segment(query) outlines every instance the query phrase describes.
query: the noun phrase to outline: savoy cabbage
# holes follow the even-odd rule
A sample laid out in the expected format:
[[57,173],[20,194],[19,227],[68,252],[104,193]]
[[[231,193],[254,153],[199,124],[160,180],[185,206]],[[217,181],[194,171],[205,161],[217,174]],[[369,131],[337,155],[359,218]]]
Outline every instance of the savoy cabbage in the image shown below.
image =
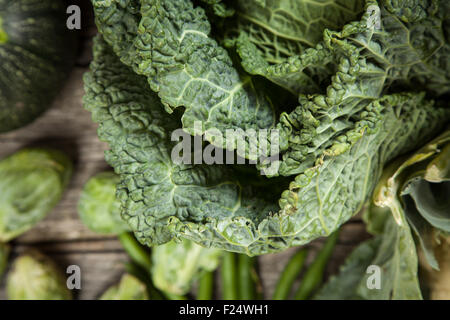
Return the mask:
[[[447,253],[445,249],[449,240],[450,213],[449,209],[450,171],[450,129],[446,131],[411,155],[397,159],[386,168],[373,194],[373,203],[363,214],[368,229],[375,237],[359,245],[347,259],[337,275],[331,278],[327,284],[318,292],[316,299],[421,299],[422,295],[417,275],[420,256],[421,264],[436,280],[427,282],[431,290],[430,298],[448,298],[448,291],[444,284],[441,289],[437,283],[447,283],[445,279],[448,275]],[[380,279],[380,290],[370,290],[367,285],[371,274],[367,272],[369,266],[382,266],[383,275]],[[416,250],[421,251],[422,255],[416,254]]]
[[[444,0],[411,1],[393,0],[306,1],[302,0],[245,0],[227,1],[205,0],[92,0],[100,35],[94,40],[94,58],[90,72],[85,75],[85,106],[99,125],[98,135],[111,146],[105,157],[120,177],[117,194],[122,206],[122,215],[140,240],[147,245],[163,244],[174,238],[188,238],[204,246],[256,255],[282,250],[330,234],[360,210],[371,195],[386,164],[396,157],[418,148],[438,134],[450,118],[450,109],[445,101],[450,89],[449,3]],[[191,135],[204,135],[211,145],[236,152],[240,157],[251,159],[251,142],[245,138],[245,149],[239,149],[234,141],[217,141],[207,134],[210,129],[260,130],[277,131],[280,137],[279,169],[275,172],[268,170],[268,162],[257,163],[258,171],[252,167],[220,164],[181,164],[173,162],[170,154],[176,143],[171,140],[171,133],[181,127]]]

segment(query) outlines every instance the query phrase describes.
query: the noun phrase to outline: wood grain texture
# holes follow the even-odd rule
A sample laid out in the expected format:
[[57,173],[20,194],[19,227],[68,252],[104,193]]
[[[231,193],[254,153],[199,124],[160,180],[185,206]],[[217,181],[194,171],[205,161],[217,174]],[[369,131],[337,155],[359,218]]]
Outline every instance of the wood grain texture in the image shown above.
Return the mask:
[[[0,159],[26,146],[48,146],[60,149],[69,154],[75,165],[73,177],[62,199],[49,215],[34,228],[12,242],[12,251],[11,260],[29,248],[39,249],[57,262],[63,271],[70,265],[79,265],[82,272],[82,289],[74,293],[77,299],[95,299],[110,285],[114,284],[123,272],[127,257],[118,241],[113,237],[104,237],[93,233],[84,227],[78,217],[76,206],[83,185],[90,177],[99,172],[110,169],[104,160],[103,153],[107,145],[99,141],[96,132],[97,126],[92,122],[90,113],[82,108],[83,85],[82,78],[91,59],[91,39],[95,31],[90,10],[84,9],[86,25],[83,31],[81,48],[77,65],[73,70],[63,90],[54,102],[53,107],[33,123],[19,130],[5,134],[0,134]],[[368,237],[361,221],[357,216],[345,225],[340,235],[337,247],[327,268],[327,275],[335,273],[344,259],[355,245]],[[289,258],[299,248],[292,248],[281,253],[267,255],[259,257],[259,270],[266,298],[270,298],[279,275]],[[308,244],[311,249],[307,260],[309,264],[324,240],[320,239]],[[4,277],[0,281],[0,299],[6,299]]]

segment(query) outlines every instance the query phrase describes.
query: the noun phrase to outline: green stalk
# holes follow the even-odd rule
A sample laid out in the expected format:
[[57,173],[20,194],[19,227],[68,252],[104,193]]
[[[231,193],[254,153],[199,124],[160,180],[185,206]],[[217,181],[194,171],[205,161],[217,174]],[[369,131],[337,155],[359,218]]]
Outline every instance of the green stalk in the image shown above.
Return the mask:
[[254,266],[254,259],[244,254],[238,254],[238,272],[239,284],[238,288],[239,294],[239,299],[244,300],[252,300],[256,298],[255,284],[253,280],[252,274],[252,270]]
[[148,272],[136,264],[132,262],[129,262],[125,264],[126,271],[130,274],[134,276],[144,283],[146,284],[148,294],[150,298],[150,300],[165,300],[165,299],[161,293],[154,286],[148,274]]
[[[118,236],[121,243],[127,253],[130,257],[132,261],[140,267],[145,270],[148,275],[150,282],[152,278],[151,272],[152,266],[151,256],[149,251],[147,251],[145,247],[141,245],[131,233],[123,233]],[[186,300],[187,298],[183,296],[176,295],[164,292],[165,297],[170,300]]]
[[263,287],[260,278],[256,269],[256,267],[253,267],[251,271],[251,275],[255,286],[255,299],[259,300],[263,300],[264,298],[263,291]]
[[291,289],[295,280],[299,275],[303,267],[308,252],[306,249],[302,249],[294,254],[291,258],[283,271],[280,276],[274,293],[272,299],[275,300],[283,300],[288,299]]
[[170,300],[188,300],[185,296],[179,295],[174,294],[166,292],[163,292],[163,293],[169,301]]
[[221,268],[222,284],[222,296],[223,300],[236,300],[238,297],[237,283],[236,270],[236,254],[229,252],[225,252],[223,256],[223,260]]
[[146,248],[141,245],[131,233],[123,233],[118,236],[121,243],[126,252],[130,256],[131,260],[141,267],[146,270],[150,273],[151,272],[152,264],[150,253]]
[[214,278],[214,272],[210,271],[212,272],[205,272],[201,277],[199,280],[199,285],[197,295],[197,300],[212,300],[213,296]]
[[332,253],[338,238],[339,229],[329,236],[321,250],[306,272],[294,297],[297,300],[304,300],[308,299],[311,295],[318,287],[321,283],[323,279],[323,275],[325,267]]
[[152,300],[164,300],[163,295],[154,287],[151,276],[151,271],[152,263],[151,259],[150,252],[137,241],[133,234],[129,233],[123,233],[118,236],[119,240],[132,261],[133,262],[126,265],[127,270],[130,274],[134,275],[140,279],[146,284],[149,295]]

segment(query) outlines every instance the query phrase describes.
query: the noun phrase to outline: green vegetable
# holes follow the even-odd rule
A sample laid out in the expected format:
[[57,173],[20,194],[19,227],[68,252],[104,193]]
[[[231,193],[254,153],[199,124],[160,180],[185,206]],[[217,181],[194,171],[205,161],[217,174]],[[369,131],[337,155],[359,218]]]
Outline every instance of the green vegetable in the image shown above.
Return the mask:
[[103,293],[99,300],[149,300],[146,287],[143,283],[133,276],[128,274],[124,274],[118,284],[113,286]]
[[174,294],[170,292],[164,292],[164,296],[169,300],[188,300],[188,298],[184,297],[186,296]]
[[50,107],[52,101],[62,87],[75,60],[76,52],[76,33],[66,27],[66,7],[62,1],[46,0],[0,0],[0,58],[2,62],[0,70],[0,132],[6,132],[24,126],[32,121]]
[[11,240],[32,228],[35,224],[44,218],[59,201],[68,183],[72,173],[72,164],[69,158],[64,154],[56,150],[31,148],[29,149],[23,149],[8,157],[0,161],[0,202],[0,242],[7,242]]
[[255,258],[251,258],[246,255],[240,254],[237,256],[238,262],[237,270],[238,276],[238,295],[240,300],[252,300],[256,299],[256,289],[254,280],[253,275],[254,267],[256,262]]
[[226,44],[235,46],[242,60],[242,65],[248,73],[263,76],[296,95],[300,93],[315,93],[324,92],[331,76],[336,72],[337,62],[330,51],[322,48],[315,52],[307,49],[314,48],[321,42],[325,29],[338,30],[348,23],[359,18],[364,8],[364,0],[340,0],[325,2],[321,1],[289,0],[282,0],[266,2],[255,0],[247,1],[238,1],[236,5],[236,24],[230,31],[226,32]]
[[127,262],[125,265],[125,271],[139,280],[146,285],[147,293],[151,300],[163,300],[165,299],[161,293],[154,286],[151,280],[151,276],[149,274],[148,270],[145,269],[138,265],[137,263],[133,262]]
[[214,292],[213,293],[214,285],[214,272],[210,271],[209,272],[205,272],[200,278],[198,284],[197,300],[212,300]]
[[[363,214],[369,231],[377,236],[373,239],[360,245],[349,257],[337,276],[333,278],[321,290],[316,298],[321,299],[421,299],[422,295],[417,277],[418,259],[413,233],[424,254],[424,268],[429,269],[428,274],[435,274],[431,278],[430,287],[436,288],[435,276],[439,273],[430,269],[440,270],[436,253],[437,242],[436,232],[445,233],[450,222],[448,207],[449,177],[450,165],[449,161],[450,131],[448,130],[410,155],[396,160],[387,167],[374,193],[374,203],[381,208],[370,205]],[[382,270],[380,290],[370,290],[367,286],[367,280],[370,275],[365,271],[369,265],[379,266]],[[441,259],[446,267],[446,259]],[[445,292],[439,287],[438,292]]]
[[157,288],[167,294],[176,295],[180,296],[189,292],[194,281],[200,277],[203,272],[212,271],[217,268],[222,253],[220,250],[203,248],[188,240],[182,240],[178,243],[173,241],[163,245],[159,246],[153,248],[152,257],[152,276],[153,282]]
[[10,300],[70,300],[72,297],[71,293],[67,287],[65,278],[53,261],[36,251],[32,251],[17,258],[14,263],[12,269],[8,275],[7,280],[7,295]]
[[223,257],[222,264],[220,269],[221,273],[222,287],[222,300],[238,300],[238,280],[236,267],[237,261],[236,262],[237,254],[229,252],[224,252]]
[[[379,206],[390,209],[394,218],[399,226],[407,227],[408,223],[417,238],[428,262],[435,270],[439,268],[433,252],[433,228],[445,232],[450,232],[450,201],[448,196],[450,192],[450,131],[449,129],[442,134],[405,159],[400,159],[389,166],[385,172],[385,178],[381,180],[374,195],[374,203]],[[370,222],[372,217],[366,215],[366,219]]]
[[233,16],[235,12],[233,8],[229,8],[226,4],[221,1],[223,0],[199,0],[206,4],[212,10],[214,14],[220,17],[228,17]]
[[115,198],[116,186],[119,180],[117,175],[112,172],[102,172],[89,179],[84,187],[78,203],[78,211],[81,219],[88,228],[97,233],[117,235],[123,247],[130,257],[132,261],[145,270],[149,272],[152,267],[150,255],[147,249],[140,245],[132,234],[128,232],[129,228],[125,221],[120,218],[120,202]]
[[380,290],[374,290],[368,287],[368,277],[372,275],[366,271],[362,284],[358,289],[358,294],[365,299],[378,300],[383,299],[404,300],[422,299],[422,297],[417,276],[418,268],[418,261],[415,252],[416,248],[408,225],[400,226],[390,217],[386,222],[379,248],[375,257],[370,264],[380,267],[382,271],[381,278]]
[[366,282],[364,282],[367,269],[377,254],[377,251],[380,246],[381,240],[380,236],[366,241],[359,245],[349,256],[341,267],[337,276],[332,276],[324,286],[319,291],[314,297],[314,299],[321,300],[339,300],[362,299],[363,297],[358,296],[357,291],[358,287],[366,286]]
[[119,235],[119,239],[123,247],[130,257],[132,261],[133,261],[138,265],[149,272],[152,267],[152,262],[150,256],[150,254],[147,249],[140,245],[136,240],[132,234],[128,233],[123,233]]
[[8,245],[0,242],[0,279],[3,273],[6,268],[8,261],[8,259],[10,248]]
[[150,297],[154,300],[160,300],[164,298],[161,294],[154,286],[151,279],[152,262],[150,253],[147,247],[142,246],[131,233],[127,232],[129,229],[125,221],[121,220],[120,215],[120,203],[115,197],[118,180],[118,176],[111,172],[103,172],[93,177],[86,183],[78,203],[78,211],[81,218],[85,225],[90,229],[95,232],[103,234],[112,234],[117,235],[120,242],[130,258],[132,262],[127,264],[127,269],[129,273],[145,283]]
[[78,211],[82,221],[88,228],[97,233],[104,234],[119,234],[130,229],[126,222],[121,219],[120,214],[120,202],[115,198],[116,186],[120,180],[118,176],[112,172],[102,172],[89,179],[89,181],[85,184],[78,203]]
[[[321,299],[354,299],[379,300],[394,299],[407,300],[422,299],[417,276],[417,258],[415,246],[410,229],[407,224],[400,226],[396,223],[392,216],[388,215],[384,227],[383,233],[357,247],[347,260],[341,269],[339,275],[333,278],[321,289],[316,298]],[[379,279],[380,283],[379,289],[368,287],[369,279],[373,275],[368,268],[370,266],[378,267],[380,271]]]
[[[450,109],[444,96],[450,92],[449,47],[444,30],[448,1],[438,0],[422,5],[415,1],[347,1],[337,1],[324,7],[317,1],[285,1],[234,1],[227,5],[237,13],[224,21],[231,34],[210,32],[214,18],[188,0],[158,0],[108,1],[92,0],[99,30],[102,36],[95,40],[92,70],[85,77],[85,106],[99,125],[99,136],[111,146],[105,158],[120,176],[118,196],[122,204],[122,214],[140,241],[150,246],[165,243],[174,238],[186,238],[204,246],[255,255],[278,251],[331,234],[361,209],[372,194],[385,165],[395,158],[417,148],[438,134],[450,118]],[[228,129],[278,130],[280,137],[280,163],[277,172],[270,171],[268,162],[259,162],[256,167],[268,176],[261,178],[256,170],[243,172],[242,166],[174,163],[170,157],[175,144],[170,135],[181,127],[190,134],[204,134],[208,129],[215,128],[224,133]],[[283,28],[289,29],[281,33],[301,37],[278,42],[268,41],[269,51],[261,43],[277,34]],[[227,137],[220,142],[205,134],[209,143],[234,151],[238,146]],[[263,20],[272,9],[281,15],[288,12],[286,23]],[[245,139],[245,150],[236,150],[238,155],[251,160],[249,139]],[[380,30],[371,25],[373,19],[371,8],[380,11]],[[295,25],[311,25],[311,30],[300,32]],[[294,97],[298,97],[298,106],[284,105]],[[195,121],[203,122],[199,129],[195,128]],[[233,48],[242,60],[234,59]],[[305,5],[312,11],[307,14],[302,9]],[[228,45],[228,52],[218,44]]]
[[293,255],[279,277],[272,299],[275,300],[285,300],[289,298],[289,294],[291,290],[293,284],[295,280],[299,275],[303,267],[308,252],[306,249],[302,249]]
[[336,243],[340,232],[336,231],[328,238],[322,248],[317,255],[315,259],[309,267],[302,279],[300,285],[295,294],[294,299],[299,300],[304,300],[309,298],[320,285],[322,283],[324,270],[328,261],[331,256]]

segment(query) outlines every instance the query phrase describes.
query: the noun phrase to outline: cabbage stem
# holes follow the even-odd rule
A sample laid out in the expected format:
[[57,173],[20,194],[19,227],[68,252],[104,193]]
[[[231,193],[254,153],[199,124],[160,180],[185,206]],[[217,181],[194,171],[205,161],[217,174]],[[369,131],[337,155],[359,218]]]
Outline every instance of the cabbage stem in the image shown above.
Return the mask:
[[123,233],[119,235],[119,239],[123,247],[130,257],[132,261],[139,265],[150,273],[151,272],[152,264],[150,253],[148,250],[141,245],[131,233]]
[[274,293],[272,299],[275,300],[283,300],[288,299],[294,282],[299,275],[304,265],[305,260],[307,256],[308,251],[306,249],[302,249],[294,254],[291,258],[280,276]]
[[256,293],[254,280],[252,276],[252,272],[255,264],[255,259],[248,256],[244,254],[238,254],[238,271],[239,283],[238,287],[239,295],[239,299],[244,300],[251,300],[256,299]]
[[221,269],[222,285],[222,294],[223,300],[237,300],[238,296],[237,284],[236,269],[236,254],[231,252],[225,252],[223,258]]
[[338,238],[339,230],[337,230],[329,236],[322,248],[306,272],[294,297],[297,300],[304,300],[308,299],[321,283],[323,279],[323,275],[325,267],[332,253]]

